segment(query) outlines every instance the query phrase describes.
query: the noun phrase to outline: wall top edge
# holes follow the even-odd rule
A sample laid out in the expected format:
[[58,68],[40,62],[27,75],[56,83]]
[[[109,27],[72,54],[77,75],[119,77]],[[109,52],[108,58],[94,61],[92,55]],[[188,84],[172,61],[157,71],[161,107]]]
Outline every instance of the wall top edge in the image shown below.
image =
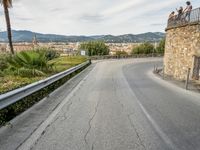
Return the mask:
[[200,25],[200,22],[192,22],[194,23],[190,23],[182,25],[175,26],[171,27],[168,27],[164,30],[167,31],[172,29],[181,28],[188,26]]

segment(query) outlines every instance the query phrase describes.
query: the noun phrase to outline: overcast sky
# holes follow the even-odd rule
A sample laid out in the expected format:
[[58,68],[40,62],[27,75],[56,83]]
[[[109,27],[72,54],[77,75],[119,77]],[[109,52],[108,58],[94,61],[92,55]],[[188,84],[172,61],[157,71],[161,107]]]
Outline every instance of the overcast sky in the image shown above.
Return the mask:
[[[115,35],[126,34],[130,33],[135,34],[147,32],[164,32],[166,25],[168,16],[171,11],[180,6],[185,6],[185,1],[181,0],[13,0],[13,7],[10,11],[10,15],[12,24],[12,29],[21,30],[29,30],[37,32],[46,33],[51,33],[67,35],[94,35],[111,34]],[[2,9],[0,11],[0,29],[5,31],[5,21]],[[200,0],[192,0],[193,8],[200,7]]]

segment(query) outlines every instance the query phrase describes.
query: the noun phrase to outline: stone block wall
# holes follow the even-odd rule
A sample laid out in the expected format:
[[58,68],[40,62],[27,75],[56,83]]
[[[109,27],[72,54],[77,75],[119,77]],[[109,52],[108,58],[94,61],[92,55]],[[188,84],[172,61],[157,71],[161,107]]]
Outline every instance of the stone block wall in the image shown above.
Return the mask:
[[166,29],[166,42],[165,49],[164,64],[165,68],[164,70],[165,74],[166,74],[173,77],[178,80],[184,80],[186,79],[187,73],[188,68],[191,68],[191,73],[193,69],[194,55],[199,56],[200,56],[200,24],[198,23],[196,24],[191,24],[179,27],[174,28]]

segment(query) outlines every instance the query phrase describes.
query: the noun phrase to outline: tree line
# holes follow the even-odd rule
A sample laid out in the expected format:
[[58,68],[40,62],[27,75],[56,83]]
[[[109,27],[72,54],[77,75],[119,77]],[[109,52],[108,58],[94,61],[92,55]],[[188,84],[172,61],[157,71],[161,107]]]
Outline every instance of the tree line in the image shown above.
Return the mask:
[[110,51],[108,46],[102,41],[91,41],[87,42],[84,42],[80,44],[79,49],[79,50],[83,50],[87,52],[85,53],[89,56],[93,56],[96,55],[100,56],[105,55],[109,55],[109,51]]
[[165,49],[165,39],[163,39],[159,42],[158,46],[154,46],[153,44],[149,42],[145,42],[136,47],[135,46],[132,50],[132,54],[149,54],[154,53],[163,54]]
[[[84,50],[88,56],[96,56],[109,55],[109,53],[110,51],[108,46],[102,41],[88,41],[90,42],[85,42],[80,44],[79,49],[79,51]],[[159,42],[158,46],[155,47],[155,45],[149,42],[145,42],[135,47],[134,46],[131,53],[132,55],[139,54],[151,54],[153,53],[162,54],[164,53],[165,45],[165,39],[163,39]],[[124,51],[117,51],[115,55],[117,56],[128,55],[128,53]]]

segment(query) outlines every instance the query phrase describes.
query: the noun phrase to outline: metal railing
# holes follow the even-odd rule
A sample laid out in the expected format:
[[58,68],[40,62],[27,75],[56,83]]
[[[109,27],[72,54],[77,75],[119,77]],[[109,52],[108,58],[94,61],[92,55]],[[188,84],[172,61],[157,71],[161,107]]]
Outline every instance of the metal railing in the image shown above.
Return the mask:
[[192,23],[199,23],[200,21],[200,8],[195,8],[197,9],[193,9],[191,12],[187,12],[177,15],[176,15],[173,17],[169,19],[168,18],[168,23],[167,28],[176,27],[189,24]]
[[59,80],[71,74],[80,69],[85,67],[90,64],[90,61],[88,61],[86,62],[71,68],[65,71],[54,75],[50,77],[31,84],[26,86],[9,92],[4,94],[0,95],[0,110],[9,106],[32,94],[42,89]]

